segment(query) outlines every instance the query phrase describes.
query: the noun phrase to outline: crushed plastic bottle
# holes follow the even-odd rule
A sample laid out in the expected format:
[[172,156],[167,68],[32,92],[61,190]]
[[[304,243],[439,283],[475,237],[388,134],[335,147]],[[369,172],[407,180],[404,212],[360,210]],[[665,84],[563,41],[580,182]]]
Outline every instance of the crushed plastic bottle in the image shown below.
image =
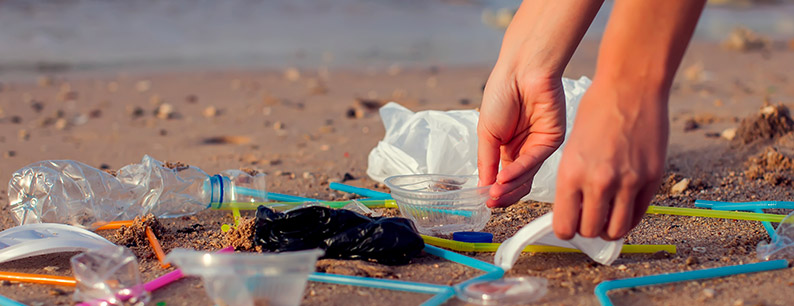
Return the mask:
[[128,165],[118,170],[116,176],[77,161],[67,160],[53,160],[34,163],[15,172],[9,183],[8,196],[13,217],[19,224],[42,223],[63,223],[93,229],[113,220],[125,220],[151,213],[160,218],[175,217],[194,214],[213,205],[231,202],[262,202],[267,200],[264,174],[253,175],[237,170],[226,170],[212,177],[197,167],[180,165],[166,165],[147,155],[143,157],[141,163]]
[[132,251],[124,247],[116,246],[110,246],[97,250],[92,250],[73,256],[70,261],[73,273],[77,282],[74,297],[74,301],[85,301],[92,305],[143,305],[150,301],[150,293],[145,290],[142,282],[137,260]]

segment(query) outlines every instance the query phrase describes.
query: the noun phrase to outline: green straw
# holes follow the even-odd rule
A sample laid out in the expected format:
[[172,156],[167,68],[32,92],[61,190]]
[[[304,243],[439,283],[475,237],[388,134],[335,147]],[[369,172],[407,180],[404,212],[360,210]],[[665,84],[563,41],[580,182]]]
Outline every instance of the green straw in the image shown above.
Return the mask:
[[676,207],[648,206],[647,214],[661,214],[687,216],[698,217],[717,218],[742,220],[776,222],[780,222],[787,216],[783,215],[760,213],[726,211],[717,211],[705,209],[682,208]]
[[[426,244],[461,252],[496,252],[501,243],[473,243],[456,241],[424,235],[421,235]],[[621,253],[654,253],[660,251],[665,251],[672,254],[676,254],[676,245],[623,245]],[[543,253],[582,253],[577,249],[554,246],[536,245],[529,245],[522,252]]]

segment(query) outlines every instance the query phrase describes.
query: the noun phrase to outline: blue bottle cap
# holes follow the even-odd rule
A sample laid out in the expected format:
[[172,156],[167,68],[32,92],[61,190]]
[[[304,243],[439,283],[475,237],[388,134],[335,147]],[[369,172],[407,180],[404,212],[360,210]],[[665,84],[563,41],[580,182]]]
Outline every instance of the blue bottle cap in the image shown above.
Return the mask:
[[493,242],[493,234],[485,232],[453,232],[453,240],[462,242],[477,243],[489,243]]

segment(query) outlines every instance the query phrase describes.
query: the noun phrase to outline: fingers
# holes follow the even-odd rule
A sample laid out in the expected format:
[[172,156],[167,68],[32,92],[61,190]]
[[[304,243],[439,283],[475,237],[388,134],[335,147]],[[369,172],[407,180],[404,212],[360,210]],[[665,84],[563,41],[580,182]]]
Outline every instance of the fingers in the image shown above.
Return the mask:
[[557,237],[563,240],[568,240],[573,238],[578,231],[580,215],[581,213],[582,193],[579,189],[572,186],[560,186],[560,181],[558,178],[558,184],[553,211],[553,229]]
[[580,219],[579,232],[583,237],[590,238],[597,237],[601,235],[604,229],[615,193],[614,182],[614,178],[608,174],[604,173],[597,173],[596,176],[590,179],[589,184],[585,185],[583,189],[584,198],[582,202],[582,214]]
[[634,225],[633,223],[635,218],[634,214],[638,191],[639,186],[638,186],[633,182],[624,182],[622,188],[617,192],[608,222],[605,228],[605,232],[600,236],[606,240],[616,240],[621,238],[627,234]]
[[630,228],[637,226],[646,212],[649,206],[651,201],[654,197],[659,187],[659,181],[654,184],[650,184],[643,187],[638,194],[636,198],[634,208],[632,222]]
[[[526,138],[521,151],[518,155],[518,158],[513,161],[507,163],[503,160],[502,165],[502,169],[496,177],[496,181],[503,184],[509,182],[525,175],[530,169],[538,167],[556,150],[559,145],[555,146],[549,146],[544,144],[553,142],[547,141],[548,136],[536,133],[530,133]],[[503,151],[503,157],[511,155]],[[517,146],[515,143],[511,145]]]
[[488,130],[483,127],[481,123],[478,127],[478,160],[479,182],[479,186],[485,186],[493,184],[496,180],[499,165],[500,155],[500,143]]
[[[491,199],[486,202],[488,207],[505,207],[513,204],[517,202],[530,191],[534,177],[540,167],[537,166],[526,171],[518,178],[506,183],[502,183],[498,182],[491,187],[490,192]],[[514,164],[509,167],[517,167],[518,165]]]

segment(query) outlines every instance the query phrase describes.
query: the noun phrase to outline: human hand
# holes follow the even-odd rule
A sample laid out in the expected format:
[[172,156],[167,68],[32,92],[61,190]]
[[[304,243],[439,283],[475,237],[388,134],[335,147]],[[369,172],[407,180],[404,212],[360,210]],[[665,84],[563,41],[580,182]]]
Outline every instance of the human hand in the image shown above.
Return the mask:
[[573,130],[563,151],[557,178],[553,225],[556,236],[567,241],[577,233],[584,237],[601,237],[608,240],[620,239],[639,223],[659,185],[664,168],[669,128],[667,109],[667,91],[644,87],[639,83],[614,82],[596,77],[594,81],[581,100]]
[[[486,202],[489,207],[504,207],[513,204],[530,191],[533,179],[543,161],[551,155],[562,143],[565,135],[565,98],[560,77],[533,77],[521,72],[518,65],[503,65],[497,64],[487,82],[481,107],[478,128],[478,157],[479,181],[481,186],[493,184],[490,190],[491,199]],[[501,160],[502,170],[498,171]]]

